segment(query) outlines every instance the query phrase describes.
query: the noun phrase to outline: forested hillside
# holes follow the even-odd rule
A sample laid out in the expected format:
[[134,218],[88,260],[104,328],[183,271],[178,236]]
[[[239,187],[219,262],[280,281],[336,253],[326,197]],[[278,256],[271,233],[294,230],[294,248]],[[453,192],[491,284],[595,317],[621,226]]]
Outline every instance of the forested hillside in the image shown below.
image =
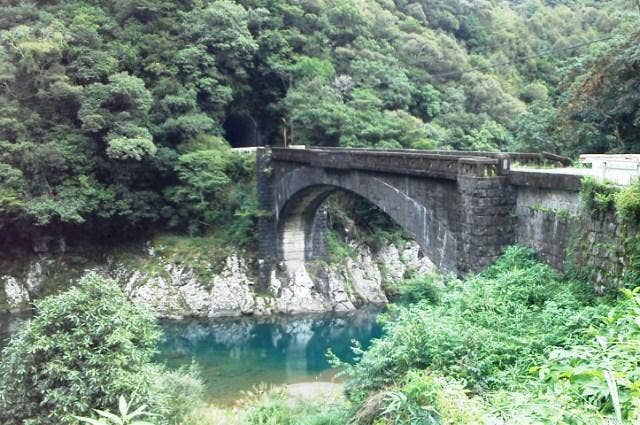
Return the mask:
[[36,236],[91,231],[96,235],[160,224],[196,233],[236,220],[231,232],[240,237],[249,233],[255,208],[251,192],[252,162],[229,153],[229,145],[281,144],[286,133],[288,143],[351,146],[504,150],[550,150],[562,153],[632,151],[638,148],[639,73],[638,18],[633,0],[520,1],[420,0],[191,0],[107,0],[38,1],[4,0],[0,17],[0,242],[27,241]]

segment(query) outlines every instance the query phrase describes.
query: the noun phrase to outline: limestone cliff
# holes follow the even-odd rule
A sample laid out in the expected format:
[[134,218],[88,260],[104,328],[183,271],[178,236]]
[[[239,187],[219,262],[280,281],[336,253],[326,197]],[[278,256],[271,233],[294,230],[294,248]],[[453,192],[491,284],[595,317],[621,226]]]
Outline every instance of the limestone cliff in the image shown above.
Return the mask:
[[94,270],[118,280],[134,303],[152,308],[164,317],[221,317],[226,316],[283,314],[353,310],[364,304],[383,304],[388,301],[383,287],[386,282],[398,281],[410,273],[426,273],[433,269],[432,264],[420,255],[418,245],[412,241],[399,248],[392,244],[375,253],[365,246],[354,246],[355,255],[336,264],[317,264],[310,270],[298,270],[293,273],[281,268],[273,272],[270,289],[261,292],[256,289],[256,281],[248,261],[237,254],[229,255],[217,272],[203,273],[215,269],[209,264],[193,266],[176,258],[166,258],[149,245],[133,258],[114,258],[108,255],[99,260],[87,261],[68,265],[65,256],[51,257],[44,253],[29,260],[20,271],[8,270],[0,273],[0,305],[4,310],[18,311],[30,308],[30,303],[38,297],[55,291],[45,290],[55,278],[59,290],[69,285],[72,278],[82,274],[86,270]]

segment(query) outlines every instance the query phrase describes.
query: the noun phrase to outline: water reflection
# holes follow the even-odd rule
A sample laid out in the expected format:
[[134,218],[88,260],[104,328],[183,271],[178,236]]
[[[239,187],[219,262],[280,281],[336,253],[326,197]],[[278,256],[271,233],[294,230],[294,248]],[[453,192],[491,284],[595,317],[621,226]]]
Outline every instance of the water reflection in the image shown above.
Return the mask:
[[233,401],[241,391],[250,389],[256,384],[262,382],[277,384],[316,380],[330,380],[333,375],[325,354],[329,348],[343,360],[353,360],[353,354],[351,350],[352,340],[356,340],[366,347],[372,339],[381,336],[381,330],[375,319],[380,309],[366,309],[348,314],[261,318],[248,317],[230,320],[211,320],[169,321],[162,323],[165,333],[160,345],[159,360],[174,368],[190,363],[192,358],[199,364],[208,387],[210,399],[220,402]]
[[[375,322],[380,308],[366,308],[353,313],[304,316],[280,316],[265,318],[247,317],[232,319],[164,321],[160,323],[164,333],[159,345],[157,360],[172,368],[188,365],[194,360],[199,364],[207,388],[210,401],[218,403],[232,403],[242,391],[249,390],[258,383],[279,384],[319,380],[332,380],[334,375],[326,358],[326,353],[329,348],[343,360],[353,361],[352,341],[356,340],[366,348],[372,339],[381,336],[381,327]],[[18,331],[30,315],[0,315],[0,349],[4,346],[10,336]]]

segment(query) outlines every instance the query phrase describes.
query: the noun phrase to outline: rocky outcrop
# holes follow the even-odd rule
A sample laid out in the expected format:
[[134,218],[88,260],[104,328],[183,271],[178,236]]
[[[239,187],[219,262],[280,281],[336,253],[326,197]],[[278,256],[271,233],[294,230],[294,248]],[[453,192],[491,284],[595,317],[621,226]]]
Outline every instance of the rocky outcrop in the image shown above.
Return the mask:
[[[234,254],[227,258],[221,272],[204,277],[189,265],[163,258],[151,248],[133,262],[106,261],[101,264],[92,264],[87,268],[117,279],[134,303],[154,309],[163,317],[215,317],[249,315],[291,314],[334,311],[351,311],[364,304],[383,304],[387,302],[383,283],[401,280],[408,273],[425,273],[434,269],[426,258],[421,258],[419,248],[415,242],[410,242],[399,249],[392,244],[377,253],[372,253],[368,247],[354,246],[356,256],[346,259],[340,264],[317,264],[310,271],[303,267],[288,271],[282,267],[273,272],[270,288],[263,293],[256,290],[256,281],[246,260]],[[0,290],[4,289],[6,309],[16,311],[27,306],[34,297],[34,289],[46,285],[51,274],[44,270],[51,263],[50,259],[42,257],[29,265],[29,272],[20,277],[11,275],[0,276]]]

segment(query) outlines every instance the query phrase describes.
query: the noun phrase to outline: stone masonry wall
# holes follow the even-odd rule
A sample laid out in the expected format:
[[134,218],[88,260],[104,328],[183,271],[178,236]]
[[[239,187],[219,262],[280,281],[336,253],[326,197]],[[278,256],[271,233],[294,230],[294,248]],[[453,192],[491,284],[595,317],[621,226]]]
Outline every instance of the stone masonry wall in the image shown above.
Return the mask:
[[271,272],[274,265],[278,247],[277,242],[276,218],[272,213],[274,206],[273,192],[272,188],[274,179],[268,150],[264,148],[258,148],[256,158],[257,190],[258,204],[261,210],[258,221],[258,287],[262,290],[267,290]]
[[516,243],[533,248],[537,251],[542,259],[556,269],[563,272],[567,270],[569,263],[568,252],[570,247],[571,233],[575,223],[577,223],[580,209],[580,196],[578,192],[572,191],[546,189],[538,187],[518,187],[517,191],[516,214],[517,218],[516,233]]
[[[515,243],[535,249],[543,260],[561,272],[578,271],[594,282],[599,291],[619,286],[624,277],[629,275],[635,256],[629,240],[637,240],[632,230],[624,227],[615,216],[593,217],[582,210],[580,198],[581,176],[574,173],[511,169],[508,156],[480,158],[450,155],[416,154],[412,152],[375,152],[339,149],[315,150],[306,151],[286,150],[274,151],[271,207],[275,213],[276,242],[289,249],[280,252],[278,260],[287,259],[289,253],[295,253],[301,249],[290,249],[293,241],[306,252],[317,238],[307,229],[317,229],[311,213],[329,191],[342,190],[362,196],[386,213],[420,244],[423,251],[442,272],[461,274],[480,271],[497,259],[506,246]],[[300,258],[293,256],[299,263],[312,257]]]
[[639,254],[633,250],[637,244],[638,230],[637,226],[624,224],[619,217],[612,213],[593,215],[584,212],[574,225],[574,231],[571,249],[569,253],[571,261],[579,272],[594,284],[597,291],[601,293],[621,287],[625,281],[634,270],[635,257]]
[[461,271],[479,271],[494,262],[500,255],[503,247],[512,244],[515,238],[514,229],[513,211],[516,200],[515,193],[504,177],[483,178],[469,177],[458,177],[458,188],[460,195],[460,207],[462,211],[463,229],[461,233],[462,244],[460,245],[462,250],[459,254],[461,261]]
[[574,273],[592,283],[597,291],[602,293],[619,288],[632,271],[632,266],[634,259],[633,242],[637,237],[638,231],[636,227],[626,225],[613,213],[593,215],[589,212],[583,210],[579,192],[572,190],[555,190],[536,187],[519,187],[517,191],[516,213],[517,219],[516,243],[535,249],[543,260],[559,271]]

